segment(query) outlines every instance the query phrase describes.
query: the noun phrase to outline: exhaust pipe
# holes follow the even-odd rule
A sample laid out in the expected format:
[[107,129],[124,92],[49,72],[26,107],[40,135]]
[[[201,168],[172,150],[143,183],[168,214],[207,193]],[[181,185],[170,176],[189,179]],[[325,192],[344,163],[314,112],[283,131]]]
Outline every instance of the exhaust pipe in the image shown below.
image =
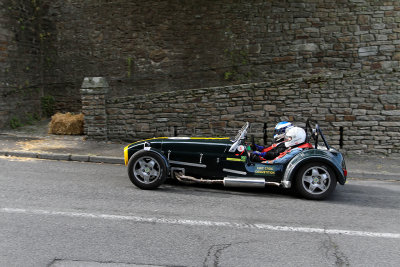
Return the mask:
[[197,178],[190,176],[184,175],[183,173],[179,172],[175,172],[175,178],[179,181],[188,184],[198,183],[207,184],[222,184],[223,182],[223,180],[210,180],[201,178]]
[[227,187],[243,187],[260,188],[264,188],[265,186],[265,180],[262,178],[255,178],[243,177],[245,178],[237,177],[225,177],[223,181],[224,186]]
[[274,182],[265,182],[265,178],[247,177],[226,177],[221,180],[212,180],[200,178],[197,178],[190,176],[185,175],[181,172],[174,172],[174,177],[179,181],[188,184],[200,183],[205,184],[222,184],[226,187],[236,187],[259,188],[263,188],[267,185],[271,185],[280,186],[280,183]]

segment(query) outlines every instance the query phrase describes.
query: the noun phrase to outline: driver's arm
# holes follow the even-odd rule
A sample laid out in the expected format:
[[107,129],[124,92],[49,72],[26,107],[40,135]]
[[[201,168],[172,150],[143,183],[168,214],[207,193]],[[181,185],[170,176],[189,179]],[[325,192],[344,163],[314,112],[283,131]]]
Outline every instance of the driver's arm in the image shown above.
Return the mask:
[[285,163],[291,159],[296,155],[302,151],[304,149],[300,148],[295,148],[291,150],[286,154],[282,155],[282,157],[278,157],[278,158],[273,160],[269,160],[263,161],[263,163],[272,164],[281,164]]
[[263,159],[268,160],[274,159],[280,155],[280,154],[286,150],[286,148],[283,141],[277,145],[277,146],[273,148],[268,151],[260,153],[260,155]]
[[261,154],[260,156],[266,160],[274,159],[280,155],[281,151],[278,151],[274,149],[274,150],[262,153]]
[[261,151],[265,148],[262,146],[260,146],[256,144],[254,144],[254,147],[252,149],[255,151]]

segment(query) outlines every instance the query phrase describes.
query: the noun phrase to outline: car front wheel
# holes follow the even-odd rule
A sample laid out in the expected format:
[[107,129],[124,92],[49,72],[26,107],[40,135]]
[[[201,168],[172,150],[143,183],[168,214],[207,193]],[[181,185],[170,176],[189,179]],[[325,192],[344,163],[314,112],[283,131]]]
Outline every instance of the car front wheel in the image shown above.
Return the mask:
[[165,164],[162,158],[157,153],[150,151],[146,151],[142,150],[135,153],[130,159],[128,165],[128,174],[130,179],[133,184],[142,189],[154,189],[158,187],[165,181],[167,174],[167,169]]
[[330,167],[323,163],[310,163],[301,167],[297,175],[295,183],[297,192],[303,197],[308,199],[319,200],[327,198],[334,190],[336,186],[337,182],[336,176]]

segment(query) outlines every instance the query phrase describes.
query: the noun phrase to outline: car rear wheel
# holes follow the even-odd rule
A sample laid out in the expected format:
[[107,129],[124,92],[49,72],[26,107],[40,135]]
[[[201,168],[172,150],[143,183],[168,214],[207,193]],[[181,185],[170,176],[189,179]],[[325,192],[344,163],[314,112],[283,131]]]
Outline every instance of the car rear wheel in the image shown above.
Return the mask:
[[142,189],[154,189],[160,186],[165,181],[167,174],[167,169],[165,164],[162,158],[157,153],[150,151],[142,151],[144,150],[136,152],[129,161],[128,166],[128,174],[130,179],[133,184]]
[[301,167],[297,175],[295,183],[297,192],[303,197],[308,199],[319,200],[327,198],[334,190],[336,186],[337,182],[336,175],[329,166],[323,163],[310,163]]

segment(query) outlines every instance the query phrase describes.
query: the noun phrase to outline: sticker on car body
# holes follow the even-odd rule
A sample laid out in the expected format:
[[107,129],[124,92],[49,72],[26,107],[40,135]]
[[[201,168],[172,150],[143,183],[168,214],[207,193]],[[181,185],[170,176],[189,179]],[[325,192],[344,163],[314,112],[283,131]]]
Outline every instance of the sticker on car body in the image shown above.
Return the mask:
[[273,167],[271,166],[256,166],[255,172],[253,172],[257,175],[268,175],[266,176],[273,175],[271,176],[275,175],[275,171]]
[[246,162],[246,158],[248,157],[244,156],[241,156],[241,158],[226,158],[227,161],[233,161],[242,162]]

